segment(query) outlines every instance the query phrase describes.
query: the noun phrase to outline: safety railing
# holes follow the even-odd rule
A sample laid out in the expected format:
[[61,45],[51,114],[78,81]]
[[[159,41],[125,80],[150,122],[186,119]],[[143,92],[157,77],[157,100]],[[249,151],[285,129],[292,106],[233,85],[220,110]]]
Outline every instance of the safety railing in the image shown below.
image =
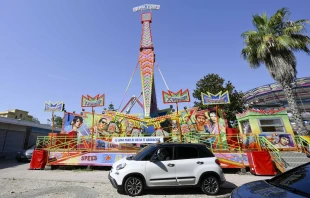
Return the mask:
[[[44,149],[48,150],[52,152],[61,151],[68,151],[72,150],[77,151],[107,150],[113,149],[126,150],[132,150],[137,144],[123,144],[119,146],[111,142],[114,137],[123,137],[121,136],[116,136],[113,134],[109,134],[92,137],[90,136],[75,137],[61,136],[39,136],[37,139],[37,149]],[[205,144],[211,151],[215,152],[219,151],[232,152],[240,152],[248,150],[258,150],[259,146],[257,142],[256,136],[250,136],[228,135],[224,134],[220,135],[211,135],[207,133],[203,133],[191,132],[192,133],[182,134],[182,141],[180,141],[180,134],[169,134],[168,136],[164,136],[164,142],[173,142],[198,143]],[[150,137],[149,135],[144,137]]]
[[307,154],[308,155],[310,155],[310,136],[295,136],[295,141],[297,145],[299,151],[300,151]]

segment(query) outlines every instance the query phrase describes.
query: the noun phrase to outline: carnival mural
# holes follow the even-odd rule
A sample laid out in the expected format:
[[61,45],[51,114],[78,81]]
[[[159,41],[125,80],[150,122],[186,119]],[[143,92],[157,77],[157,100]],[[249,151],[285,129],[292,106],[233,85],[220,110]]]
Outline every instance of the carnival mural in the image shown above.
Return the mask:
[[193,109],[179,111],[181,115],[180,118],[180,123],[182,131],[185,135],[191,131],[192,132],[203,133],[211,135],[225,134],[226,132],[226,122],[221,111],[216,112],[216,110],[202,110],[198,111],[198,108],[191,108]]
[[187,142],[192,142],[194,143],[203,142],[210,146],[214,148],[223,147],[227,147],[226,130],[226,121],[221,111],[217,111],[213,109],[206,110],[202,110],[198,111],[198,108],[191,108],[193,109],[188,109],[180,111],[180,118],[179,122],[180,124],[180,128],[184,137]]
[[[79,136],[89,136],[94,132],[95,137],[110,136],[116,137],[123,136],[123,137],[128,136],[128,137],[133,136],[141,136],[141,125],[137,121],[125,118],[117,118],[117,116],[110,115],[104,114],[94,114],[94,127],[92,127],[93,121],[93,117],[92,113],[85,112],[81,115],[70,113],[65,113],[64,120],[64,131],[68,134],[75,132],[79,138]],[[94,128],[94,131],[91,129]]]
[[295,146],[293,138],[291,134],[280,134],[274,133],[272,134],[261,134],[258,136],[262,136],[264,137],[275,147],[279,149],[286,149],[295,148]]

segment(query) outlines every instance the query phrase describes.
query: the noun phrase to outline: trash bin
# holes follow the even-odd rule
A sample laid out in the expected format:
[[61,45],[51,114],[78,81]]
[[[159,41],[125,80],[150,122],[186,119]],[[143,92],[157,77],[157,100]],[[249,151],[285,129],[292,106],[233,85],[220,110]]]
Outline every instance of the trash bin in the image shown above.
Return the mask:
[[28,169],[33,170],[38,169],[42,170],[44,169],[47,162],[47,151],[43,150],[34,150],[33,153],[32,158],[30,164],[30,168]]

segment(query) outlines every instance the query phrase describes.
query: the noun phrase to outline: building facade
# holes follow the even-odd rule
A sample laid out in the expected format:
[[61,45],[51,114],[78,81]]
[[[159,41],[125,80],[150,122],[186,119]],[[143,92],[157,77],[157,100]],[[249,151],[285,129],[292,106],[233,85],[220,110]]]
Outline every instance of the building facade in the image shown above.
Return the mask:
[[[52,127],[48,125],[39,124],[37,123],[19,119],[3,117],[0,117],[0,158],[14,158],[17,152],[30,147],[34,145],[38,136],[46,136],[52,131]],[[57,128],[53,131],[57,133],[62,130]],[[22,114],[22,116],[24,115],[26,114]]]
[[[292,116],[290,112],[290,109],[287,102],[286,96],[280,84],[276,83],[265,85],[253,89],[246,92],[244,97],[245,97],[246,104],[250,107],[263,109],[274,108],[284,107],[287,109],[288,115],[291,121],[293,128],[295,128],[295,124],[291,118]],[[292,83],[293,92],[295,96],[296,100],[305,123],[310,130],[310,77],[300,78],[296,79],[294,83]]]
[[2,117],[16,119],[31,121],[33,118],[33,116],[29,115],[29,112],[17,109],[12,109],[14,110],[9,110],[4,112],[0,112],[0,117]]

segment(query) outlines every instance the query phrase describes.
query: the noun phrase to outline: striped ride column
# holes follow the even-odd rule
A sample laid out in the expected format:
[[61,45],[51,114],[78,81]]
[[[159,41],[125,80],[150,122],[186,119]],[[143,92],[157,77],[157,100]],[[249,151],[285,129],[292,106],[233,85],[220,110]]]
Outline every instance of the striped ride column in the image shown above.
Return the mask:
[[140,68],[140,73],[142,82],[142,86],[144,103],[144,117],[149,119],[151,110],[152,91],[154,72],[154,61],[155,63],[154,49],[152,41],[151,29],[150,25],[152,18],[152,14],[149,12],[146,13],[142,13],[141,15],[142,27],[142,36],[140,46],[140,54],[139,58]]

